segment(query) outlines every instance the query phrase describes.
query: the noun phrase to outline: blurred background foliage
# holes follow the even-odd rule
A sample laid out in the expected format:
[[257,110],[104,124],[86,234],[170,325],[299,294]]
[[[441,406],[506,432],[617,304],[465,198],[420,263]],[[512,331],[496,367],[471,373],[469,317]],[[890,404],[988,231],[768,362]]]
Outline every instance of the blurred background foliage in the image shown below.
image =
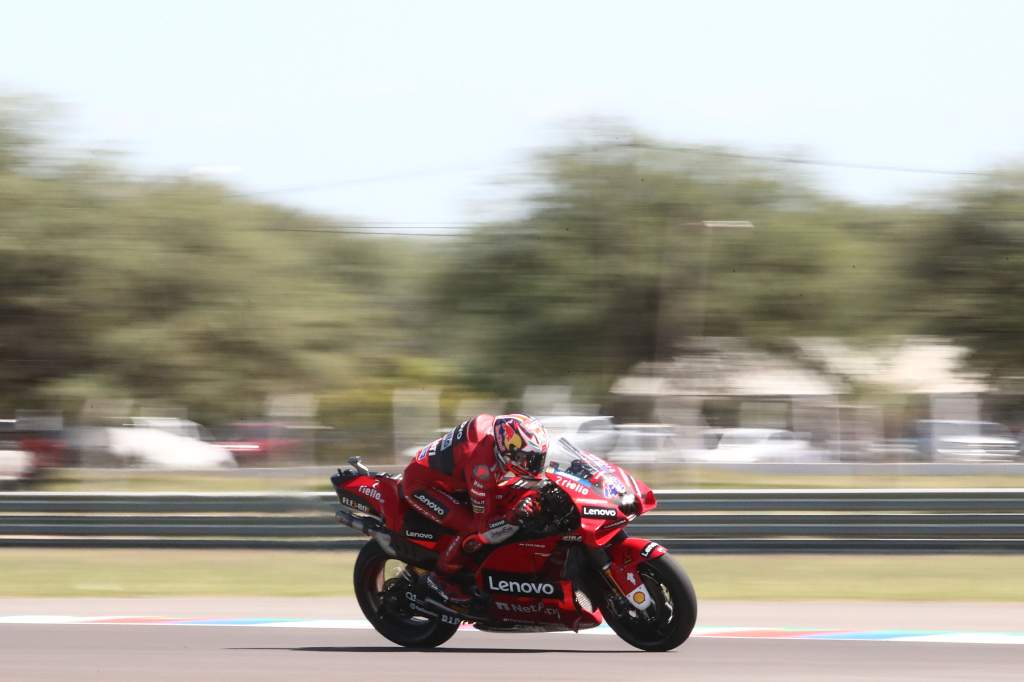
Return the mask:
[[[603,127],[536,157],[531,185],[537,188],[517,219],[486,223],[444,239],[364,233],[357,225],[298,212],[197,177],[132,177],[111,155],[57,150],[47,137],[39,102],[7,99],[0,112],[0,409],[56,406],[73,413],[90,396],[125,397],[186,405],[194,419],[212,423],[260,416],[268,395],[308,391],[320,397],[321,421],[390,434],[391,393],[396,387],[441,386],[448,406],[460,398],[516,397],[529,383],[569,383],[581,399],[602,403],[612,382],[639,361],[668,357],[681,342],[700,336],[741,336],[764,346],[783,347],[794,336],[836,336],[856,341],[914,332],[946,336],[968,346],[972,364],[996,381],[1013,381],[1024,372],[1024,316],[1018,304],[1024,289],[1024,171],[999,168],[926,203],[874,207],[845,202],[817,191],[809,177],[720,148],[676,148],[622,129]],[[707,220],[749,220],[755,229],[708,229]]]

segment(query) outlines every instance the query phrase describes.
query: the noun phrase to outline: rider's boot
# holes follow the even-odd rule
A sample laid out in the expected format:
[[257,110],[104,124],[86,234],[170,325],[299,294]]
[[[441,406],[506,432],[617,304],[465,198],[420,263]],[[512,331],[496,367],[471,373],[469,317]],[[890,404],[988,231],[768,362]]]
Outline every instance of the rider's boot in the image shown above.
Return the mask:
[[442,598],[445,602],[454,607],[463,609],[469,606],[472,599],[470,594],[453,580],[449,576],[456,576],[461,570],[465,562],[466,557],[462,550],[462,537],[453,537],[439,555],[435,570],[428,574],[425,581],[428,587]]

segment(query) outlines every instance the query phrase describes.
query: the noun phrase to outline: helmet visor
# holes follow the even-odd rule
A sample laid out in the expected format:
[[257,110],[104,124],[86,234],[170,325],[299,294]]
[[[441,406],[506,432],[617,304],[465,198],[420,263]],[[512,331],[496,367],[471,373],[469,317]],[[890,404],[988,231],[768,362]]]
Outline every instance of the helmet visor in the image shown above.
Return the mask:
[[510,456],[513,461],[522,472],[530,475],[537,476],[542,473],[545,467],[547,458],[546,453],[540,452],[533,452],[519,451]]

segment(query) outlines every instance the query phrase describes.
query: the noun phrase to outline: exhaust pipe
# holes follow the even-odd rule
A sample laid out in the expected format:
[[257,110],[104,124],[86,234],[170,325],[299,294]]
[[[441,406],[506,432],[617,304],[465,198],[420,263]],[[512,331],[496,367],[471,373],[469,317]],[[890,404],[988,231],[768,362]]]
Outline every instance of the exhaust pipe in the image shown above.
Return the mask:
[[374,530],[379,529],[379,524],[376,520],[360,516],[357,516],[343,509],[339,509],[335,513],[336,520],[342,524],[348,526],[361,533],[368,535]]
[[379,519],[358,516],[339,508],[335,513],[336,520],[340,523],[348,526],[359,532],[372,537],[389,556],[397,556],[397,552],[392,544],[390,533],[382,527]]

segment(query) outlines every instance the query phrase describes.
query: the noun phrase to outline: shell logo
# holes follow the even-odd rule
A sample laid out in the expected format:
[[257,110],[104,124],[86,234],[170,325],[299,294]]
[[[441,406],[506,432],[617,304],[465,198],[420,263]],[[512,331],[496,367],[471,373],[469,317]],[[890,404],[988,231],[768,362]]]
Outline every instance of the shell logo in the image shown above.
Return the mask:
[[646,595],[641,591],[637,591],[633,597],[633,601],[638,604],[643,604],[646,600]]

